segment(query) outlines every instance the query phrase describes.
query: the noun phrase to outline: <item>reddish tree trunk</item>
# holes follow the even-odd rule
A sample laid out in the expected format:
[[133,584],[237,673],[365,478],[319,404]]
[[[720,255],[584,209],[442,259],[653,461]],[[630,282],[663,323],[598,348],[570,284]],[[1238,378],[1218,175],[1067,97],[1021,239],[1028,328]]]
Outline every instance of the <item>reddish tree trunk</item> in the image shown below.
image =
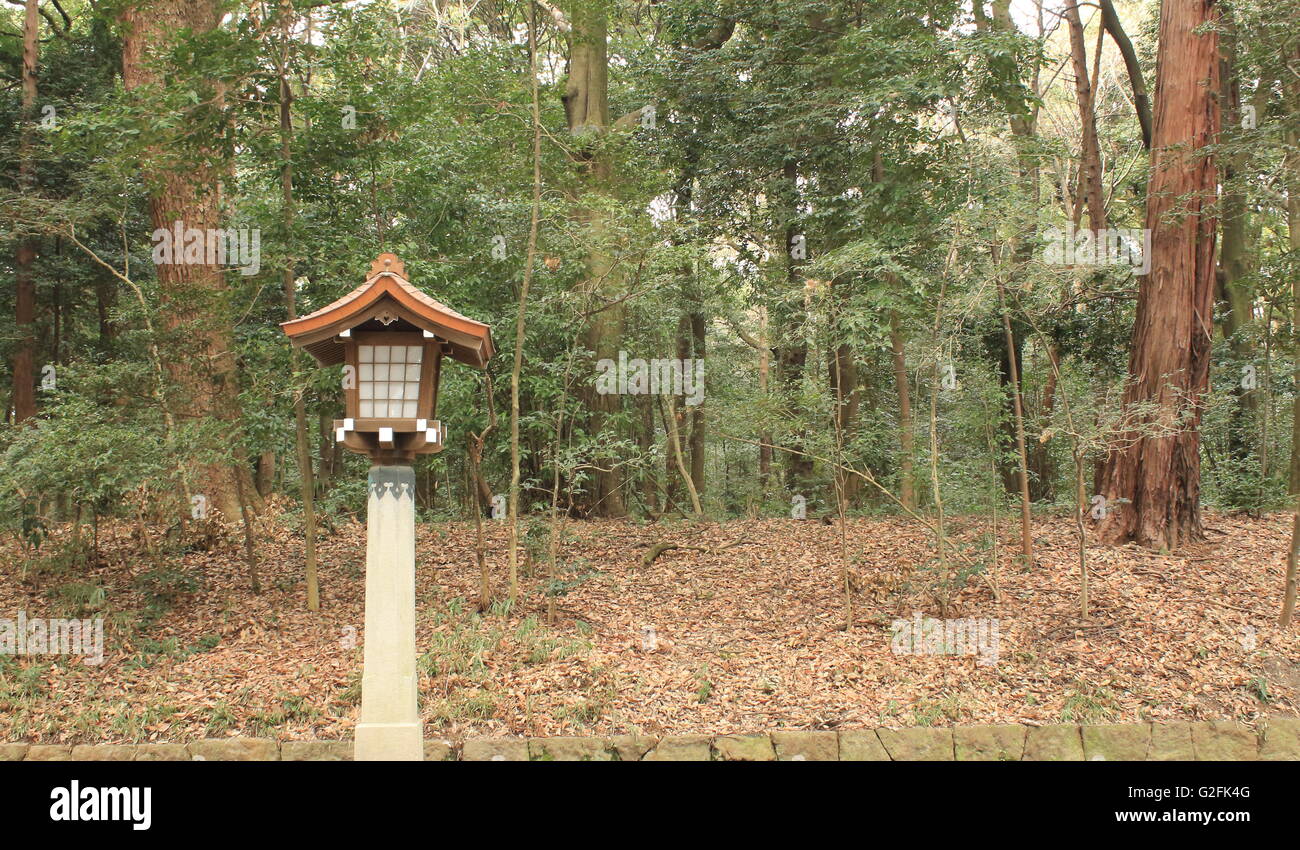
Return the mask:
[[1131,541],[1153,548],[1172,548],[1202,536],[1199,502],[1201,396],[1208,386],[1215,270],[1215,219],[1213,211],[1218,176],[1214,160],[1204,148],[1214,143],[1220,126],[1218,34],[1210,25],[1219,17],[1214,0],[1185,0],[1163,4],[1160,19],[1153,150],[1146,225],[1152,232],[1151,269],[1141,280],[1129,365],[1130,384],[1125,394],[1126,409],[1139,402],[1154,406],[1110,453],[1101,487],[1108,500],[1127,499],[1128,503],[1115,504],[1098,529],[1102,540],[1112,543]]
[[[157,265],[163,325],[170,342],[167,364],[171,384],[168,403],[179,422],[211,417],[228,425],[224,432],[232,438],[239,430],[237,373],[229,323],[221,317],[227,288],[223,270],[214,263],[174,262]],[[187,151],[179,160],[177,150],[150,150],[141,168],[150,191],[149,210],[153,228],[172,230],[174,221],[208,233],[222,228],[222,187],[229,170],[219,155],[219,141],[213,140],[211,149]],[[164,84],[157,71],[157,62],[182,31],[198,36],[213,31],[219,24],[223,7],[215,0],[161,0],[128,8],[123,14],[126,33],[123,43],[123,81],[128,90]],[[203,495],[231,521],[242,514],[241,493],[256,497],[244,451],[236,449],[236,463],[188,469],[188,488]],[[221,110],[221,86],[214,83],[210,96]]]

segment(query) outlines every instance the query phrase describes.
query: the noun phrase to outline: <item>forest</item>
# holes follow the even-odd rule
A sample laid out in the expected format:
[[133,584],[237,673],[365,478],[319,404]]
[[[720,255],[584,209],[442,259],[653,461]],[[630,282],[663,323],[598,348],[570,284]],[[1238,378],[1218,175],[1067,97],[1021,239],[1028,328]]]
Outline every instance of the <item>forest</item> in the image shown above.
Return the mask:
[[[1300,641],[1295,622],[1300,510],[1300,8],[1292,0],[8,0],[0,10],[0,202],[0,611],[104,618],[101,665],[0,655],[0,741],[154,740],[241,732],[312,738],[343,730],[357,711],[368,459],[343,443],[350,368],[319,364],[281,328],[354,292],[388,256],[429,299],[491,329],[491,359],[441,370],[436,409],[443,449],[415,458],[421,696],[424,723],[452,732],[698,731],[1037,720],[1294,717],[1300,704]],[[987,623],[976,651],[899,653],[931,620]]]

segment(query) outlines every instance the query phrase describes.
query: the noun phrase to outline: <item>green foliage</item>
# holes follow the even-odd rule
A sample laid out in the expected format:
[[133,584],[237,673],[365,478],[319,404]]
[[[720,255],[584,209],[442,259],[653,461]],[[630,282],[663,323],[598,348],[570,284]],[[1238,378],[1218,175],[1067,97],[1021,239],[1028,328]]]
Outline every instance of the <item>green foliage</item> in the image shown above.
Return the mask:
[[[599,470],[615,469],[632,513],[642,518],[690,511],[672,456],[659,397],[625,396],[593,416],[593,321],[617,314],[615,345],[633,357],[704,357],[707,367],[703,411],[683,410],[681,440],[703,435],[703,510],[712,517],[787,516],[796,493],[815,517],[837,510],[837,470],[867,473],[896,495],[908,460],[922,513],[1001,510],[1014,486],[1015,458],[999,281],[1019,351],[1035,501],[1072,509],[1076,471],[1103,456],[1127,362],[1136,278],[1128,268],[1051,265],[1038,248],[1044,232],[1072,223],[1078,127],[1066,77],[1043,72],[1061,58],[1063,33],[973,25],[972,9],[951,0],[899,0],[855,5],[805,0],[716,4],[677,0],[644,8],[602,3],[608,24],[610,129],[579,138],[568,131],[564,98],[571,39],[540,16],[540,223],[524,335],[520,386],[521,516],[548,513],[556,471],[561,511],[591,514]],[[19,539],[28,567],[81,568],[97,558],[74,535],[46,562],[49,536],[60,522],[128,516],[171,525],[188,512],[189,471],[274,453],[280,493],[297,500],[293,398],[302,392],[318,480],[316,508],[327,530],[364,512],[364,460],[335,451],[327,421],[343,414],[339,372],[292,355],[277,325],[286,318],[282,276],[287,267],[300,315],[352,291],[380,249],[401,254],[413,283],[459,311],[493,325],[499,356],[490,366],[498,425],[484,448],[483,473],[495,493],[509,481],[509,378],[532,200],[532,88],[522,6],[427,7],[379,2],[313,7],[311,39],[295,28],[238,3],[212,32],[182,32],[159,54],[159,82],[130,90],[118,83],[122,61],[117,5],[80,7],[68,31],[41,41],[40,99],[58,118],[24,141],[17,85],[0,95],[0,150],[33,163],[36,190],[0,189],[5,252],[24,234],[38,240],[36,367],[53,366],[57,387],[41,391],[35,427],[0,427],[0,531]],[[1241,193],[1251,241],[1244,281],[1257,308],[1230,345],[1216,341],[1212,394],[1203,423],[1207,502],[1254,513],[1280,506],[1289,444],[1294,344],[1289,290],[1299,263],[1285,236],[1289,137],[1300,121],[1273,80],[1288,79],[1287,18],[1254,1],[1232,4],[1240,100],[1260,107],[1257,128],[1226,127],[1218,149],[1225,191]],[[230,221],[261,232],[261,269],[191,302],[175,322],[150,257],[152,172],[189,173],[208,165],[227,176],[221,193]],[[445,452],[419,462],[426,521],[460,517],[467,509],[465,435],[488,425],[485,375],[452,367],[443,374],[438,414],[450,429]],[[1110,225],[1144,226],[1147,161],[1124,85],[1105,84],[1099,101]],[[198,409],[170,368],[192,348],[193,333],[227,331],[236,368],[238,421]],[[1149,7],[1129,4],[1120,9],[1150,71],[1154,31]],[[912,454],[905,458],[892,346],[897,336],[912,407]],[[837,430],[832,351],[846,350],[852,422]],[[849,511],[896,511],[892,497],[852,475]],[[1224,381],[1250,365],[1267,378],[1249,404]],[[289,139],[279,128],[281,62],[293,93]],[[10,325],[2,342],[5,386],[21,332]],[[536,563],[550,542],[532,523],[522,537]],[[294,185],[291,221],[281,192],[287,153]],[[760,390],[757,335],[770,356],[767,388]],[[780,446],[763,478],[756,441]],[[8,38],[0,57],[18,75],[18,40]],[[21,28],[19,7],[0,14],[11,32]],[[1031,136],[1009,125],[1038,116]],[[0,315],[13,317],[12,295],[2,294]]]
[[48,592],[49,596],[57,601],[75,618],[83,618],[103,608],[106,600],[106,593],[103,587],[89,582],[73,581],[59,586]]
[[126,417],[118,411],[95,403],[94,398],[68,392],[59,396],[33,428],[14,428],[0,434],[4,454],[0,454],[0,526],[35,543],[39,539],[42,512],[49,509],[49,494],[64,494],[73,504],[98,517],[129,506],[131,494],[151,482],[160,484],[165,472],[165,459],[158,453],[157,433],[149,434],[149,421]]
[[1264,474],[1259,457],[1253,453],[1243,456],[1230,453],[1218,459],[1211,472],[1212,488],[1207,495],[1211,497],[1215,505],[1224,509],[1245,512],[1257,517],[1265,511],[1284,509],[1288,503],[1287,482],[1278,476]]

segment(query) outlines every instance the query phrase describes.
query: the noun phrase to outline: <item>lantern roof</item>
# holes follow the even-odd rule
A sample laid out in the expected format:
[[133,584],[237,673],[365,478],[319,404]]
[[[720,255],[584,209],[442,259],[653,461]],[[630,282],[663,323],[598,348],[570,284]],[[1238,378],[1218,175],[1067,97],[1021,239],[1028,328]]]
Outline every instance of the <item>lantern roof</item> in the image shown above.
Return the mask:
[[339,336],[357,328],[368,330],[420,330],[432,335],[443,344],[443,352],[458,361],[479,368],[483,368],[495,352],[489,326],[465,316],[427,295],[407,280],[403,262],[392,253],[382,253],[372,264],[367,280],[362,285],[330,304],[302,317],[280,324],[294,345],[304,348],[324,367],[344,362],[345,346]]

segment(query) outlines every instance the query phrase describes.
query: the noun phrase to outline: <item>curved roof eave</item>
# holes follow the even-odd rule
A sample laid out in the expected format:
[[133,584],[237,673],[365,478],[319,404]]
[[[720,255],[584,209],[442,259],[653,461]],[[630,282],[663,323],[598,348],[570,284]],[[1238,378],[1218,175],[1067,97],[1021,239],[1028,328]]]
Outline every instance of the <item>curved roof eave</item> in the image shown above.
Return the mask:
[[357,288],[328,305],[299,318],[280,323],[282,328],[295,344],[306,344],[308,340],[298,340],[335,325],[346,325],[349,320],[355,318],[359,321],[362,314],[386,295],[392,298],[430,326],[422,329],[434,332],[444,328],[477,340],[482,363],[462,357],[454,358],[480,368],[496,353],[489,326],[465,316],[427,295],[394,271],[380,271]]

